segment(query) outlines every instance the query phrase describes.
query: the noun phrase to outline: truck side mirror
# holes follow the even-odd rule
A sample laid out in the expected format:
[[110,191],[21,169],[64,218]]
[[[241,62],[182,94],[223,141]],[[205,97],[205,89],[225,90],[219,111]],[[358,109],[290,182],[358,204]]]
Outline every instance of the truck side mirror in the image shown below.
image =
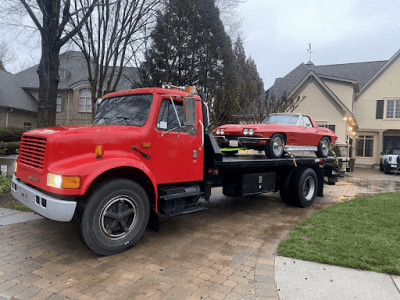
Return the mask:
[[195,126],[197,121],[196,118],[196,99],[193,97],[185,97],[184,100],[184,117],[185,125],[188,126]]

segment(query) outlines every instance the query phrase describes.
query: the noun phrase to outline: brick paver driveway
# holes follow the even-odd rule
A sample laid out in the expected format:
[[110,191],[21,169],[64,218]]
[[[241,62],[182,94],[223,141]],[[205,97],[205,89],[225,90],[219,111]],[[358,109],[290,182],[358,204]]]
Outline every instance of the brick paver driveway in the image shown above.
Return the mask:
[[204,211],[163,220],[159,234],[148,230],[137,245],[124,253],[108,257],[97,256],[85,247],[79,240],[72,223],[63,223],[53,222],[45,219],[0,227],[0,298],[29,299],[208,299],[278,299],[274,276],[274,258],[277,245],[299,221],[317,210],[338,201],[347,201],[357,195],[391,191],[400,191],[400,175],[384,175],[375,170],[358,170],[341,179],[337,186],[325,186],[325,196],[318,199],[312,208],[305,209],[290,207],[280,202],[278,195],[268,194],[250,198],[231,199],[224,196],[216,190],[211,202],[206,205],[210,208]]

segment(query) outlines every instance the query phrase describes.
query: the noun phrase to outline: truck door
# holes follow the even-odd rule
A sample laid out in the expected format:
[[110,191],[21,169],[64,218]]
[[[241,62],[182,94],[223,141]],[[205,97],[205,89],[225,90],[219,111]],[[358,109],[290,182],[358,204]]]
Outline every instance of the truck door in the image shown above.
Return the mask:
[[[162,100],[158,114],[155,128],[153,136],[153,149],[152,154],[153,172],[161,183],[167,183],[193,181],[201,180],[203,168],[203,156],[201,146],[202,146],[201,133],[199,133],[197,127],[185,127],[184,120],[183,98],[178,98],[173,101],[171,97]],[[193,131],[197,131],[195,135]]]

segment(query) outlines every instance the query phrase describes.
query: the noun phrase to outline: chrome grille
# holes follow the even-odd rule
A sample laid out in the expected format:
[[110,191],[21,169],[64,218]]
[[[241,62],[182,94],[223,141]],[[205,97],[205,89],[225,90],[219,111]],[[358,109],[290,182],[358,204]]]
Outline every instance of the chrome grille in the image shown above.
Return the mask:
[[19,152],[20,162],[26,165],[42,170],[45,156],[46,140],[45,138],[29,136],[23,136],[20,144],[20,148]]

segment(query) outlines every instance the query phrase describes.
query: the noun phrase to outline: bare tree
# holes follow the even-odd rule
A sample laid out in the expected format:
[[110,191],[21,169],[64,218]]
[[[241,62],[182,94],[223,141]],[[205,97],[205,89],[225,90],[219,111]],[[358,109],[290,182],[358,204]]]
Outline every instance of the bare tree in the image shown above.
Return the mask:
[[[96,99],[103,96],[104,93],[108,93],[116,90],[122,76],[130,77],[133,74],[125,74],[130,70],[123,67],[136,55],[136,51],[140,46],[146,37],[146,28],[153,19],[151,13],[158,0],[139,0],[135,1],[125,0],[114,1],[106,0],[100,0],[99,5],[88,18],[83,27],[72,40],[78,46],[85,56],[88,68],[89,80],[91,86],[92,104],[93,106]],[[89,5],[91,0],[74,0],[75,9]],[[83,19],[76,18],[72,24],[71,30],[75,30],[82,23]]]
[[287,112],[291,113],[292,112],[296,109],[301,102],[307,97],[305,96],[293,95],[289,97],[285,93],[277,99],[274,95],[269,95],[268,91],[267,90],[266,97],[267,101],[266,102],[266,115],[271,114],[269,113]]
[[[38,122],[38,127],[52,126],[56,124],[56,101],[59,78],[58,74],[59,68],[59,55],[61,47],[67,43],[81,28],[97,4],[99,0],[91,0],[88,6],[83,6],[74,11],[71,11],[71,0],[3,0],[0,7],[7,9],[2,11],[3,15],[7,13],[12,16],[8,18],[9,25],[20,26],[24,29],[29,28],[34,28],[39,32],[41,39],[41,58],[37,72],[39,77]],[[67,33],[64,30],[69,22],[75,18],[79,18],[80,21],[76,23],[75,28]],[[23,12],[28,13],[33,25],[27,24],[18,20],[22,15]]]
[[0,41],[0,70],[4,70],[5,72],[5,65],[12,62],[16,59],[16,55],[14,51],[10,49],[7,44],[3,41]]
[[230,36],[232,40],[236,40],[241,34],[240,29],[242,25],[242,18],[238,10],[240,4],[245,2],[248,0],[216,0],[215,2],[220,11],[220,17],[225,27],[226,32]]

